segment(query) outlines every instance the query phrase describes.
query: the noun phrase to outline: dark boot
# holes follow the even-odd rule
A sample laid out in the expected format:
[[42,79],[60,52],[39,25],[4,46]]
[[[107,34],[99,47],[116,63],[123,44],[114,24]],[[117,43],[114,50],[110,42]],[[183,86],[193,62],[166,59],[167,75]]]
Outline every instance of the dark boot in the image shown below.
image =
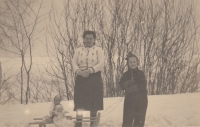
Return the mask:
[[82,123],[75,123],[75,126],[73,127],[82,127]]
[[[97,111],[90,111],[90,117],[96,117],[97,115]],[[92,127],[92,126],[94,123],[94,121],[93,121],[91,122],[90,123],[90,127]],[[91,118],[90,120],[95,120],[95,118]]]
[[138,109],[138,110],[136,114],[134,122],[133,127],[144,127],[146,114],[146,108],[142,108]]

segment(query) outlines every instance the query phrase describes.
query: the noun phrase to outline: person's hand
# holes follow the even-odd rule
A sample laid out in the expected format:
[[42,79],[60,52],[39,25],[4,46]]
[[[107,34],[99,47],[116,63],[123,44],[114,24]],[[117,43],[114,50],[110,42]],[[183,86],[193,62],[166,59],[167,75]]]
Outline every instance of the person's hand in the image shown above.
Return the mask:
[[125,94],[127,94],[133,92],[138,92],[139,90],[138,86],[137,85],[133,85],[130,87],[125,89]]
[[126,81],[124,84],[124,86],[126,89],[131,87],[131,86],[135,84],[135,80],[128,80],[130,81]]
[[91,70],[89,69],[84,70],[86,73],[91,74]]
[[78,75],[79,75],[86,78],[87,76],[88,78],[89,74],[88,72],[84,70],[80,70],[78,73]]
[[82,77],[88,78],[86,77],[88,77],[90,73],[86,70],[83,70],[82,73]]
[[131,88],[133,92],[135,92],[139,91],[139,89],[137,85],[133,85]]

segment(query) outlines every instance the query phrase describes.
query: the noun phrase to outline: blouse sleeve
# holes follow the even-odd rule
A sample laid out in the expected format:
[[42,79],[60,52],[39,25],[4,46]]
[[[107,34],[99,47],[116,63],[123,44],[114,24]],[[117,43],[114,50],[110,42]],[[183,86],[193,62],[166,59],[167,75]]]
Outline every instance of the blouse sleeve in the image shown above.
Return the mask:
[[76,48],[72,61],[72,65],[74,73],[77,74],[78,70],[79,70],[78,61],[79,50],[77,49]]
[[102,70],[104,65],[104,52],[100,47],[97,54],[98,63],[94,66],[92,68],[92,73],[95,73]]

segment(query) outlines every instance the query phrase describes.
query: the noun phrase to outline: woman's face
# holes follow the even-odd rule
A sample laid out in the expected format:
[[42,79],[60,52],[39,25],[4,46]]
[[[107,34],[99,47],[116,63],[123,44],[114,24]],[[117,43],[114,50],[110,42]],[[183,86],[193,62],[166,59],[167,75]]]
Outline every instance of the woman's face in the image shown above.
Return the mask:
[[129,68],[134,69],[138,66],[138,62],[136,57],[132,57],[128,58],[128,64]]
[[86,47],[92,47],[94,44],[94,40],[95,42],[93,35],[91,34],[86,34],[85,38],[84,39],[84,43]]

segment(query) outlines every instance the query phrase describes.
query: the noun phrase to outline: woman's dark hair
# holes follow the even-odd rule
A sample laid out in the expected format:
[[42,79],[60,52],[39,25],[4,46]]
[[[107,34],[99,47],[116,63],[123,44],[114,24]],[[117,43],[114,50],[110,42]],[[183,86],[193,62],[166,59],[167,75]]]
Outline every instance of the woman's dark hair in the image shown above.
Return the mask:
[[87,33],[88,34],[92,34],[94,38],[95,39],[96,39],[96,35],[95,31],[86,30],[88,31],[84,31],[83,36],[84,39]]

